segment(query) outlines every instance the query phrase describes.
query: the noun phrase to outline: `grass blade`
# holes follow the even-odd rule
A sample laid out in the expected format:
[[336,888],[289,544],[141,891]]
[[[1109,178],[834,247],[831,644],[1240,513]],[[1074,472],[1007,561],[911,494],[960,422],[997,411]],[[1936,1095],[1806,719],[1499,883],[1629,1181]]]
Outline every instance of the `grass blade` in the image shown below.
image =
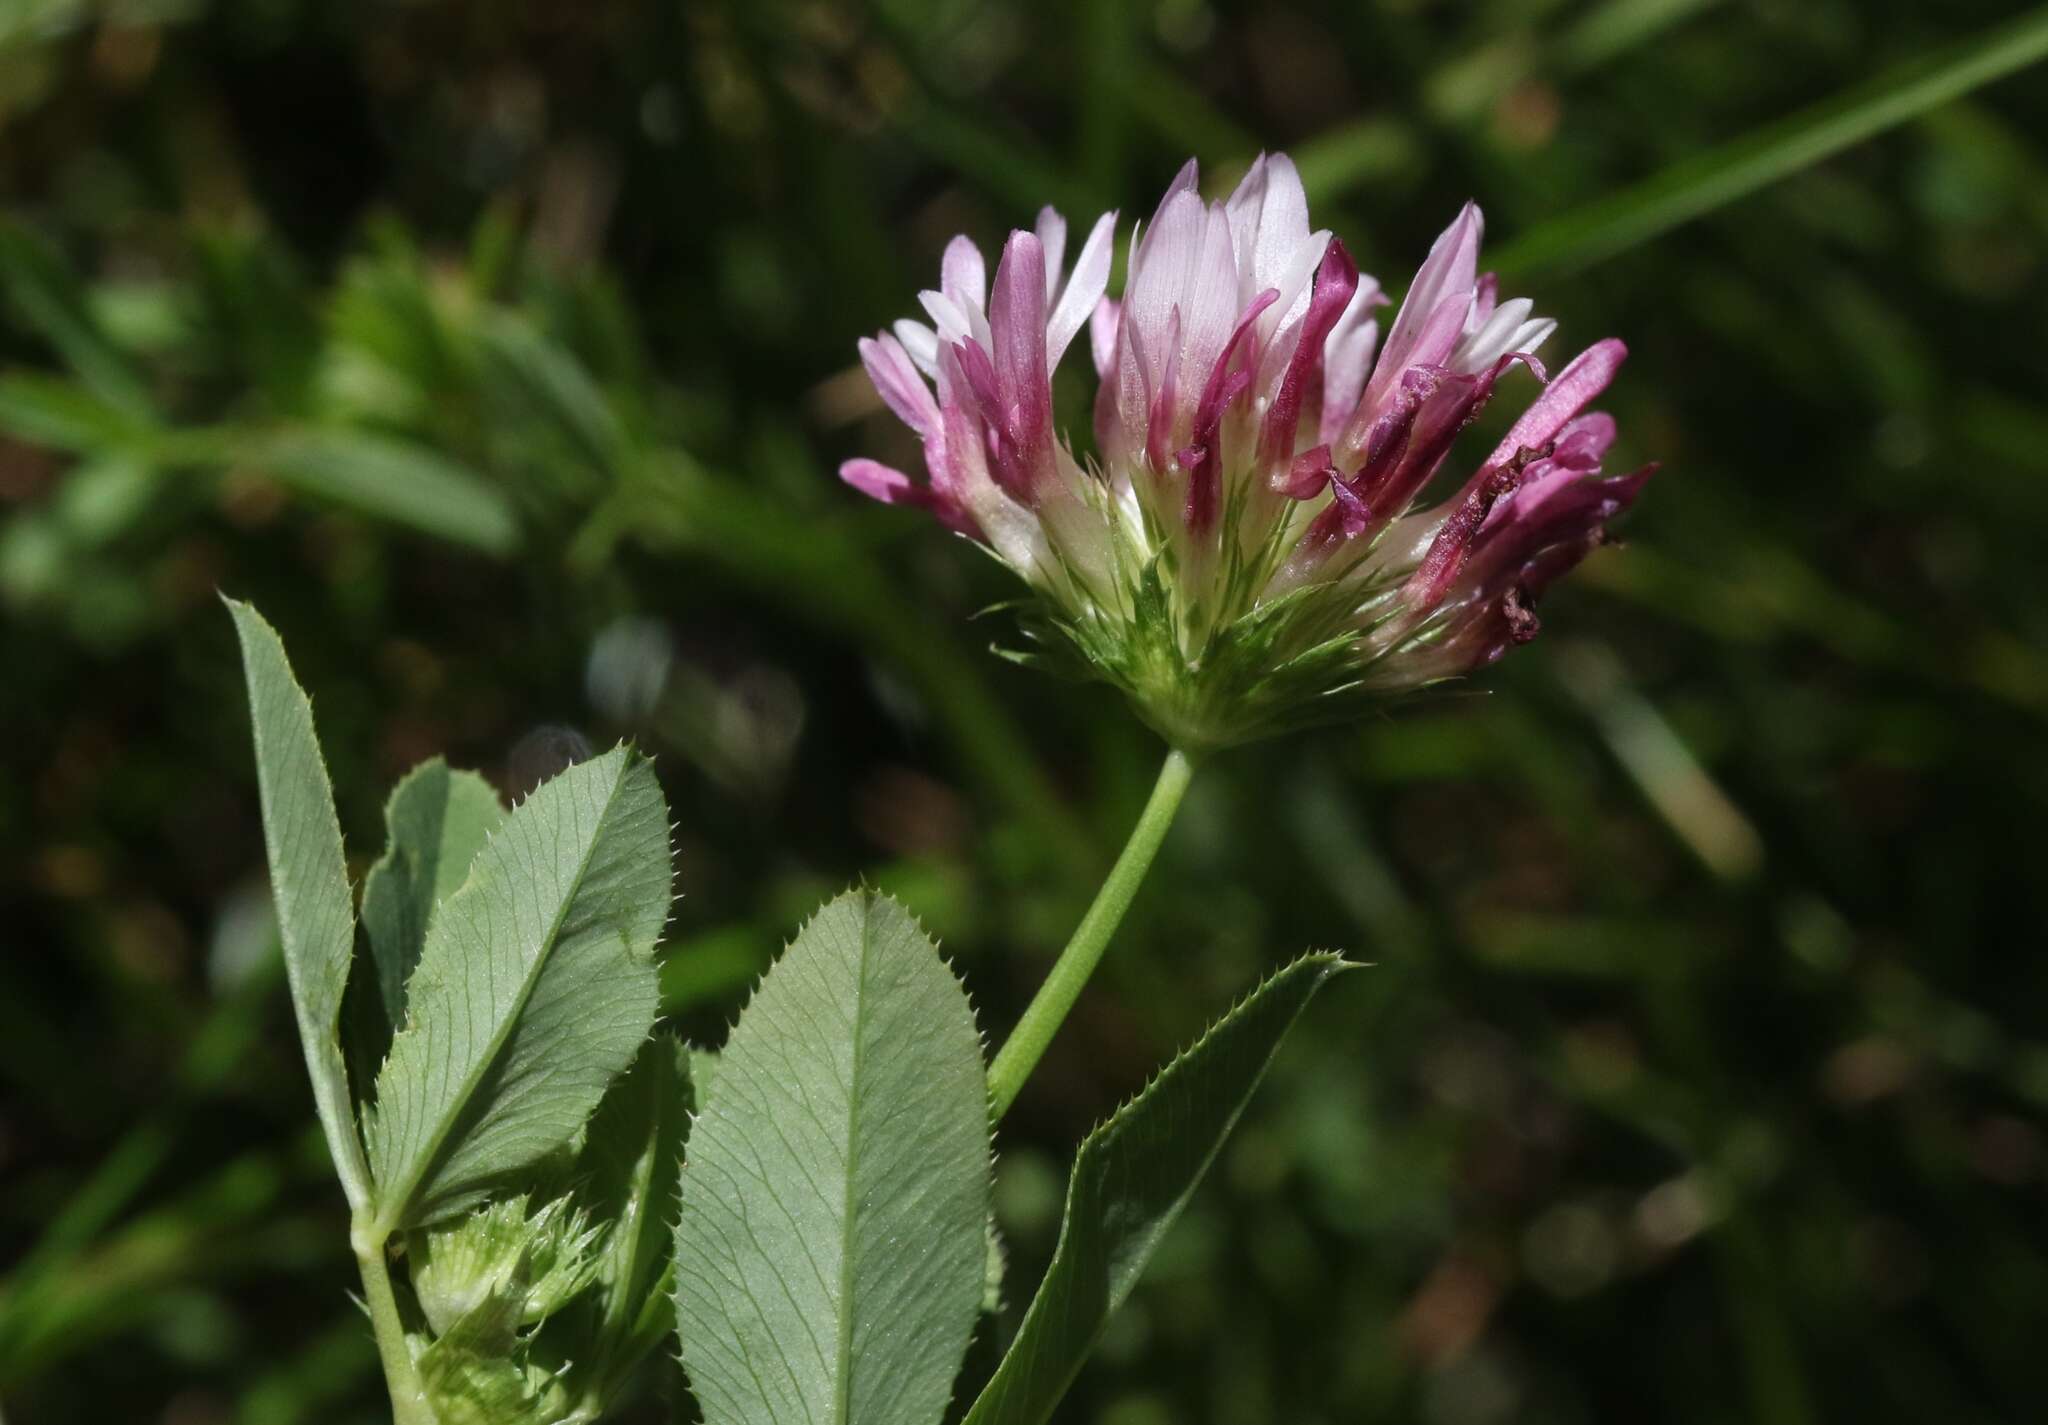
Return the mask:
[[1498,251],[1494,266],[1504,275],[1570,271],[1609,257],[1734,201],[1900,123],[2048,57],[2048,5],[2014,21],[1939,52],[1907,62],[1862,85],[1668,169],[1642,183],[1532,229]]

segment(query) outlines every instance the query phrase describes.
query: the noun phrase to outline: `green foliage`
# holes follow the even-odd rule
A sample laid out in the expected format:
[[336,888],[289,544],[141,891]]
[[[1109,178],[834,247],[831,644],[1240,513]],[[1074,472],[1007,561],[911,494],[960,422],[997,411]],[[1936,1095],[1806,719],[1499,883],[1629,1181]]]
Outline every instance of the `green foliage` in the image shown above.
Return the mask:
[[966,1425],[1040,1425],[1050,1417],[1096,1341],[1222,1146],[1284,1037],[1319,987],[1347,966],[1339,957],[1323,954],[1302,958],[1268,979],[1083,1142],[1072,1170],[1057,1249],[1014,1342],[966,1418]]
[[733,1033],[695,1128],[682,1181],[675,1291],[683,1360],[709,1425],[786,1425],[797,1420],[852,1425],[937,1425],[982,1300],[989,1190],[987,1097],[979,1042],[967,998],[930,941],[899,905],[861,889],[841,896],[816,913],[762,982]]
[[590,1123],[579,1162],[579,1195],[609,1227],[596,1262],[598,1290],[585,1306],[597,1315],[587,1335],[598,1343],[587,1364],[588,1396],[603,1405],[615,1397],[633,1366],[670,1339],[674,1330],[673,1295],[668,1285],[674,1228],[678,1217],[677,1189],[694,1103],[693,1065],[703,1060],[670,1038],[658,1035],[643,1046],[633,1066],[615,1082]]
[[252,607],[229,600],[228,605],[242,644],[273,892],[293,1004],[319,1116],[336,1169],[352,1207],[361,1208],[369,1199],[369,1178],[354,1118],[351,1093],[340,1038],[340,1020],[353,952],[355,924],[341,838],[329,781],[313,726],[310,702],[295,680],[280,638]]
[[462,884],[473,861],[506,814],[495,790],[475,772],[452,770],[437,756],[413,768],[394,788],[385,811],[387,843],[384,855],[371,867],[364,880],[361,915],[376,973],[377,992],[390,1026],[403,1025],[405,1018],[405,985],[420,957],[432,912]]
[[516,517],[504,493],[472,472],[431,451],[364,432],[328,431],[286,436],[265,444],[259,454],[265,469],[305,493],[499,556],[514,553],[520,540]]
[[1998,27],[1933,53],[1919,55],[1870,81],[1804,111],[1678,163],[1641,184],[1564,215],[1524,235],[1493,257],[1503,274],[1569,270],[1647,242],[1668,229],[1747,196],[1766,185],[1814,165],[1841,150],[2048,57],[2048,7],[2040,7]]
[[670,875],[667,812],[650,764],[623,746],[570,769],[543,785],[516,809],[478,855],[465,884],[431,919],[420,960],[407,987],[407,1022],[393,1040],[365,1126],[380,1229],[428,1222],[470,1206],[489,1185],[557,1150],[575,1134],[648,1034],[658,1010],[652,950],[667,915]]
[[0,226],[0,288],[17,314],[51,343],[94,395],[132,420],[148,421],[155,409],[144,382],[89,308],[87,289],[61,257],[21,226],[10,222]]

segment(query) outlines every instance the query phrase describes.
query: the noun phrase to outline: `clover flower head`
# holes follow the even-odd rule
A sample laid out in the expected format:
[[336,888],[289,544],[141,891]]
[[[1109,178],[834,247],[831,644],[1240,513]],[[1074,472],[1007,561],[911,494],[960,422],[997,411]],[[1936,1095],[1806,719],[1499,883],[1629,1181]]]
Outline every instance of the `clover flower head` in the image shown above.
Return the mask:
[[[930,324],[907,319],[859,344],[861,358],[882,399],[922,441],[926,480],[863,458],[841,467],[846,483],[885,503],[915,504],[991,550],[1037,591],[1023,617],[1040,653],[1123,688],[1143,716],[1175,745],[1196,752],[1347,714],[1369,700],[1423,688],[1482,667],[1536,634],[1535,599],[1605,537],[1606,524],[1631,503],[1655,467],[1613,477],[1602,470],[1615,422],[1585,408],[1607,387],[1626,352],[1619,340],[1598,341],[1552,375],[1535,354],[1556,325],[1478,271],[1481,212],[1469,203],[1437,240],[1380,340],[1381,289],[1327,230],[1311,230],[1299,175],[1284,155],[1260,156],[1226,202],[1204,202],[1191,161],[1131,240],[1122,300],[1107,298],[1116,214],[1099,218],[1065,273],[1066,222],[1050,208],[1007,240],[990,284],[983,254],[963,235],[945,248],[938,289],[920,294]],[[1517,365],[1540,389],[1492,452],[1441,500],[1423,504],[1461,433]],[[1092,455],[1078,456],[1054,424],[1050,375],[1085,325],[1097,378]]]

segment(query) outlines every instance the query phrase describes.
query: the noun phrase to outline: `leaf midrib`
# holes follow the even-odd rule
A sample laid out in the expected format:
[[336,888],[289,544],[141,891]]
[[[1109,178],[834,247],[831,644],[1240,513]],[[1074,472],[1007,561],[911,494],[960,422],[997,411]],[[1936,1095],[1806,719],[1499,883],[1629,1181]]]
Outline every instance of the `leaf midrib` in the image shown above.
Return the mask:
[[[486,1051],[464,1077],[459,1091],[430,1135],[426,1148],[415,1156],[416,1167],[403,1181],[403,1193],[379,1214],[374,1231],[379,1238],[386,1237],[398,1227],[413,1204],[413,1199],[430,1166],[440,1160],[447,1138],[484,1077],[500,1057],[544,967],[552,958],[564,919],[581,888],[611,812],[632,765],[630,754],[622,762],[585,848],[531,964],[520,985],[516,999],[490,1037]],[[468,887],[467,882],[448,900],[452,901]]]
[[848,1078],[847,1154],[842,1203],[842,1248],[839,1266],[838,1312],[836,1321],[837,1355],[834,1383],[833,1425],[848,1425],[850,1418],[850,1388],[853,1310],[852,1301],[853,1224],[860,1141],[858,1127],[868,964],[872,941],[873,904],[868,901],[860,918],[860,947],[858,955],[852,1030],[852,1055]]

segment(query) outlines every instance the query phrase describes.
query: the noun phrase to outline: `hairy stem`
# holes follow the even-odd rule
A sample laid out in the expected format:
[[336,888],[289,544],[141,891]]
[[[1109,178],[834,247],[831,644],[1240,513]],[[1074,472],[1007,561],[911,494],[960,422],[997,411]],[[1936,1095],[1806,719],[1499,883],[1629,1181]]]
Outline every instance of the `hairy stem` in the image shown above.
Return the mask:
[[394,1425],[438,1425],[405,1339],[405,1333],[390,1277],[385,1249],[386,1237],[359,1224],[351,1235],[365,1290],[365,1296],[392,1403]]
[[1075,1003],[1134,898],[1177,811],[1193,773],[1193,763],[1178,749],[1169,751],[1149,799],[1114,866],[1052,970],[990,1066],[989,1083],[992,1117],[999,1119],[1011,1105]]

